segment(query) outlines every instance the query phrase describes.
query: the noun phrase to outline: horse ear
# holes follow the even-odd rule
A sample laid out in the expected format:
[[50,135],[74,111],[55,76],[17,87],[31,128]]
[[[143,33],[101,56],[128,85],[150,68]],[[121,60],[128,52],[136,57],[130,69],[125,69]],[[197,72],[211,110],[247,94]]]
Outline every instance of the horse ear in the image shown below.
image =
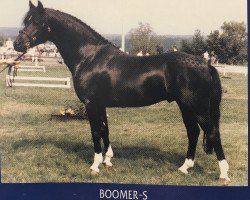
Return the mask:
[[31,1],[31,0],[29,1],[29,5],[30,9],[36,8],[35,7]]
[[39,1],[38,0],[38,5],[37,7],[41,13],[42,12],[44,11],[44,8],[41,2]]

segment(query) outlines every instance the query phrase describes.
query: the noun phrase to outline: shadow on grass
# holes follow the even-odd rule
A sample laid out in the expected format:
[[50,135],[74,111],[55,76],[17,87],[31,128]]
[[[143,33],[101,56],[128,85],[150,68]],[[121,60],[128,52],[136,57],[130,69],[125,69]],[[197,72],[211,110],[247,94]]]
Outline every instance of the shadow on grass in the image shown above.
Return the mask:
[[[128,146],[126,147],[113,147],[114,155],[115,153],[115,158],[126,159],[135,161],[139,159],[151,159],[159,164],[159,166],[168,163],[172,164],[178,168],[184,163],[185,155],[173,152],[164,152],[157,148],[153,147],[142,147]],[[63,150],[66,154],[75,154],[81,159],[85,161],[86,163],[91,164],[93,160],[93,155],[94,153],[92,145],[87,145],[82,142],[74,142],[66,140],[60,140],[60,141],[53,139],[44,138],[40,138],[35,140],[31,140],[27,139],[15,142],[12,146],[14,150],[18,150],[20,148],[26,148],[28,149],[33,147],[37,148],[46,145],[52,145]],[[204,171],[202,167],[197,164],[194,169],[199,173],[203,173]]]
[[41,148],[42,146],[51,145],[56,147],[57,148],[62,149],[65,153],[70,154],[72,153],[75,154],[81,159],[88,163],[91,163],[92,161],[93,152],[93,148],[91,145],[87,145],[82,142],[74,142],[66,140],[57,140],[49,138],[41,138],[33,140],[30,139],[26,139],[15,142],[14,142],[12,146],[14,150],[17,150],[21,148],[27,148],[25,149],[36,148]]

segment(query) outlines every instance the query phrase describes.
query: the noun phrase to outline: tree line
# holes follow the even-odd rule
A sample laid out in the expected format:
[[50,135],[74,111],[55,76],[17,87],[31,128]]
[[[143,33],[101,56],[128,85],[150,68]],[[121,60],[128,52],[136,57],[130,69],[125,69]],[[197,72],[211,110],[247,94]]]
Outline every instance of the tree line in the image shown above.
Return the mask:
[[[246,26],[244,22],[237,22],[231,21],[229,22],[224,22],[220,29],[221,30],[214,30],[207,36],[202,35],[201,30],[196,30],[194,34],[191,39],[184,39],[180,41],[180,44],[173,45],[173,48],[177,48],[182,51],[195,55],[202,56],[206,52],[215,57],[220,63],[233,64],[246,64],[248,60],[247,51],[247,46],[248,42],[247,37]],[[148,53],[151,54],[160,54],[164,52],[164,47],[161,43],[158,37],[154,32],[150,24],[139,23],[139,28],[133,29],[129,32],[130,38],[130,46],[129,53],[135,54],[141,51],[144,54]]]
[[[161,54],[167,51],[175,49],[195,55],[202,56],[204,52],[208,52],[211,56],[215,57],[220,63],[233,64],[245,64],[248,62],[248,58],[247,54],[248,43],[246,25],[244,22],[237,22],[231,21],[229,22],[224,22],[220,29],[212,31],[208,36],[204,36],[200,30],[195,30],[194,35],[190,37],[186,36],[161,36],[155,34],[152,27],[147,23],[139,23],[138,27],[134,29],[131,29],[126,39],[126,50],[131,54],[136,54],[141,51],[144,55],[148,54],[152,55],[157,54]],[[118,47],[121,43],[120,36],[110,38]],[[0,46],[3,46],[7,38],[5,35],[0,33]]]
[[7,40],[7,38],[4,34],[0,33],[0,47],[4,45]]

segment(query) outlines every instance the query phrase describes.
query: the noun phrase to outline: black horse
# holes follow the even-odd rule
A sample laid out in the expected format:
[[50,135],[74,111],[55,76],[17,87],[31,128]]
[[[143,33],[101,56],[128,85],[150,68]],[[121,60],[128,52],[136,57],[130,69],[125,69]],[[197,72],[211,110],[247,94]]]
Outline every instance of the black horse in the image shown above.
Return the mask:
[[[202,60],[204,59],[180,52],[173,52],[160,55],[156,55],[141,57],[131,56],[124,53],[80,20],[68,14],[52,9],[44,8],[40,0],[36,8],[30,1],[30,9],[27,13],[24,19],[24,29],[20,33],[14,43],[15,50],[24,52],[29,48],[45,42],[48,40],[53,42],[57,47],[65,62],[72,74],[75,91],[80,100],[85,104],[90,124],[95,153],[94,162],[90,169],[94,172],[100,172],[98,167],[102,162],[108,166],[113,166],[110,161],[113,154],[109,139],[109,133],[106,112],[106,107],[137,107],[150,105],[165,100],[169,102],[176,101],[181,111],[184,123],[187,129],[188,141],[188,150],[184,164],[179,168],[183,173],[188,173],[187,169],[193,167],[196,147],[200,130],[199,125],[204,132],[204,140],[203,145],[206,153],[212,153],[214,149],[217,156],[221,173],[220,178],[229,181],[227,173],[229,168],[222,149],[219,128],[221,93],[221,86],[219,77],[215,68]],[[101,140],[103,141],[105,156],[104,161],[102,155]]]

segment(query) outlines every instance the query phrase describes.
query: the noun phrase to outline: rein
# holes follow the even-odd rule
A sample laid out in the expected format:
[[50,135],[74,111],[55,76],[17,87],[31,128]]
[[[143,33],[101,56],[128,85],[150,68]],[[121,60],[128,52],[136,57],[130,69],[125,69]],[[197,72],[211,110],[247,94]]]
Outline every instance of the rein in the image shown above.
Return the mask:
[[[18,75],[17,74],[17,70],[15,67],[13,75],[13,77],[12,81],[10,78],[13,65],[9,64],[7,66],[3,68],[0,72],[1,73],[6,69],[8,68],[8,75],[6,79],[7,82],[10,87],[12,87],[12,83],[14,82],[14,76]],[[23,57],[26,52],[26,51],[24,52],[17,57],[14,61],[18,61],[19,60]]]

